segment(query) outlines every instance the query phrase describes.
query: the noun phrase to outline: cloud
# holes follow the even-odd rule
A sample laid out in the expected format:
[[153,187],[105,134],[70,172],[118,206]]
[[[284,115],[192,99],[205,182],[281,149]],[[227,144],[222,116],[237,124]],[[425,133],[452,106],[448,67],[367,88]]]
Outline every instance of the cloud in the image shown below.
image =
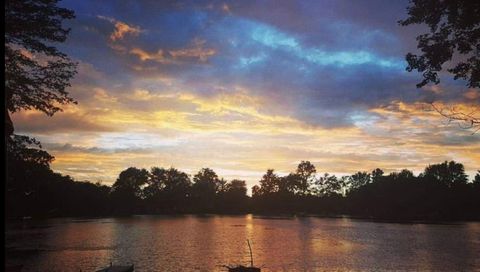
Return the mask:
[[[455,146],[461,148],[470,148],[476,146],[480,143],[480,135],[474,134],[470,130],[459,127],[457,122],[451,122],[436,112],[430,105],[418,102],[409,104],[398,101],[394,101],[378,108],[370,109],[369,112],[374,113],[379,118],[373,118],[374,122],[372,128],[368,127],[369,123],[362,124],[366,118],[358,118],[357,125],[372,133],[376,133],[385,137],[401,140],[408,139],[427,146],[442,147]],[[456,104],[455,108],[460,111],[465,112],[472,112],[479,107],[471,104]],[[448,107],[441,103],[436,103],[436,106],[441,109]]]
[[180,49],[176,49],[168,50],[159,49],[155,52],[148,52],[140,48],[135,47],[130,50],[129,53],[138,57],[142,61],[154,61],[161,64],[177,64],[186,63],[190,61],[206,62],[210,57],[216,55],[216,50],[209,48],[204,48],[205,41],[203,40],[194,39],[193,44],[189,47]]
[[118,40],[122,40],[126,35],[138,36],[141,33],[146,31],[139,28],[141,27],[128,25],[127,23],[114,19],[114,18],[98,15],[97,18],[108,21],[109,22],[113,24],[114,24],[114,31],[111,33],[110,38],[111,41],[114,42]]
[[204,45],[206,41],[205,40],[201,40],[195,39],[193,42],[193,46],[190,48],[174,50],[170,50],[169,53],[173,58],[192,58],[197,59],[202,62],[204,62],[210,57],[216,54],[216,50],[209,48],[203,48]]
[[473,102],[477,101],[480,102],[480,91],[477,89],[470,88],[467,92],[464,93],[464,97],[472,101]]
[[231,14],[231,10],[228,4],[224,3],[223,2],[222,9],[223,11],[229,14]]
[[12,119],[15,125],[15,133],[22,134],[31,134],[54,135],[57,133],[64,133],[89,132],[89,131],[100,132],[114,131],[116,129],[110,124],[97,122],[96,118],[90,116],[96,114],[94,109],[88,115],[84,112],[75,110],[69,107],[62,112],[55,114],[52,118],[40,112],[36,111],[24,111],[13,114]]
[[172,63],[172,61],[165,58],[164,53],[162,49],[160,49],[156,52],[152,53],[147,52],[139,48],[134,48],[129,51],[129,53],[135,55],[142,61],[154,60],[155,61],[159,63],[165,64],[166,63]]
[[257,24],[252,28],[251,39],[267,47],[284,50],[289,52],[301,59],[318,65],[333,65],[343,67],[353,65],[371,64],[389,68],[400,68],[403,66],[401,60],[397,60],[378,57],[373,53],[361,50],[351,51],[327,51],[320,48],[306,48],[300,45],[299,41],[294,37],[269,26],[261,24]]

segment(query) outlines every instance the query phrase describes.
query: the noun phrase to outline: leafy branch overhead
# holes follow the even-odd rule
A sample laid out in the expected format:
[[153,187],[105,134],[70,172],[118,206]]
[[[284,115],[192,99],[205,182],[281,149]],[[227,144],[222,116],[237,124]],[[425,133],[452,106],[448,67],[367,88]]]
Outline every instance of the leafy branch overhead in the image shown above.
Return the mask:
[[62,109],[58,106],[70,103],[76,103],[74,99],[70,97],[66,89],[70,85],[69,81],[76,74],[76,63],[51,44],[65,41],[71,29],[62,27],[62,20],[75,18],[74,12],[70,10],[56,6],[57,0],[18,1],[8,0],[5,4],[5,87],[6,108],[11,113],[21,110],[35,109],[41,111],[50,116]]
[[459,61],[451,64],[447,71],[453,74],[455,79],[463,79],[467,81],[468,87],[475,88],[480,87],[480,1],[462,0],[411,0],[411,4],[407,9],[409,17],[407,19],[399,21],[400,25],[405,26],[415,24],[426,24],[431,32],[417,36],[418,46],[422,53],[421,55],[417,55],[409,53],[405,56],[408,63],[406,70],[410,72],[414,70],[423,73],[423,79],[416,87],[422,87],[429,83],[439,84],[440,80],[438,73],[442,70],[442,66],[454,59]]

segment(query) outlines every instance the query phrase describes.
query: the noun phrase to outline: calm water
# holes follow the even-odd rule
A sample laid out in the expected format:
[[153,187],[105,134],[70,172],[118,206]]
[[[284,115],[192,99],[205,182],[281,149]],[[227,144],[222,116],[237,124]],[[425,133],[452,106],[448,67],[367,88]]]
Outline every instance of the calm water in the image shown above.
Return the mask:
[[93,271],[110,263],[134,263],[137,271],[227,271],[221,265],[248,264],[250,259],[246,238],[251,240],[255,265],[262,267],[263,271],[480,271],[480,223],[469,223],[453,225],[407,224],[379,223],[347,219],[301,218],[276,219],[248,215],[244,216],[181,216],[177,217],[155,216],[139,216],[127,218],[110,218],[86,220],[72,219],[59,219],[36,222],[26,222],[14,225],[7,224],[6,247],[18,249],[7,256],[10,263],[24,263],[24,271]]

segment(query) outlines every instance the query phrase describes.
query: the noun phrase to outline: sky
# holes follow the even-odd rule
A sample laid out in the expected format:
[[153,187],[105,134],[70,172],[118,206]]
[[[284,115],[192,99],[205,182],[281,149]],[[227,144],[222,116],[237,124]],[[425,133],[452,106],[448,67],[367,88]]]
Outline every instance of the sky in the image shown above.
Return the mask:
[[122,170],[132,166],[141,168],[174,167],[193,175],[204,167],[209,167],[226,179],[240,178],[246,180],[249,188],[257,183],[266,170],[272,168],[282,175],[295,170],[300,161],[307,160],[315,165],[318,173],[331,173],[341,175],[381,168],[387,173],[407,168],[419,173],[429,164],[452,160],[463,163],[471,177],[480,167],[480,135],[448,122],[426,104],[432,102],[466,111],[477,108],[480,103],[480,90],[466,88],[466,82],[453,80],[449,74],[441,73],[441,84],[415,88],[422,74],[406,71],[405,53],[417,51],[415,37],[427,29],[423,26],[400,27],[396,21],[406,18],[407,1],[348,1],[338,0],[298,1],[267,0],[257,1],[123,1],[69,0],[60,2],[60,6],[74,10],[77,18],[64,23],[72,29],[67,41],[56,46],[78,63],[77,72],[68,91],[79,104],[63,106],[64,110],[51,117],[35,111],[21,111],[12,115],[17,134],[26,134],[38,138],[46,150],[56,158],[51,168],[76,179],[112,184]]

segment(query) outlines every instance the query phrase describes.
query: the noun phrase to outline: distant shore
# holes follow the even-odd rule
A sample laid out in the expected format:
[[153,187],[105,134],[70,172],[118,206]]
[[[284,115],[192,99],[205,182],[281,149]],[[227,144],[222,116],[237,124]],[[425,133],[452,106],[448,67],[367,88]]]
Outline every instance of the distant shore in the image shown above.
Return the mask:
[[433,219],[424,219],[392,218],[365,216],[359,216],[343,214],[325,214],[303,213],[252,213],[247,212],[243,213],[184,213],[140,214],[125,214],[93,216],[86,215],[78,216],[67,216],[69,215],[46,217],[48,216],[28,217],[27,218],[15,217],[6,218],[6,223],[23,222],[31,220],[70,219],[78,221],[87,221],[91,219],[116,218],[123,218],[143,216],[152,216],[177,217],[194,216],[203,217],[226,216],[239,216],[252,215],[253,218],[258,219],[269,219],[288,220],[298,218],[319,218],[342,219],[350,219],[369,222],[384,223],[411,224],[427,224],[452,225],[470,222],[480,222],[480,218],[468,219],[447,219],[443,218]]

